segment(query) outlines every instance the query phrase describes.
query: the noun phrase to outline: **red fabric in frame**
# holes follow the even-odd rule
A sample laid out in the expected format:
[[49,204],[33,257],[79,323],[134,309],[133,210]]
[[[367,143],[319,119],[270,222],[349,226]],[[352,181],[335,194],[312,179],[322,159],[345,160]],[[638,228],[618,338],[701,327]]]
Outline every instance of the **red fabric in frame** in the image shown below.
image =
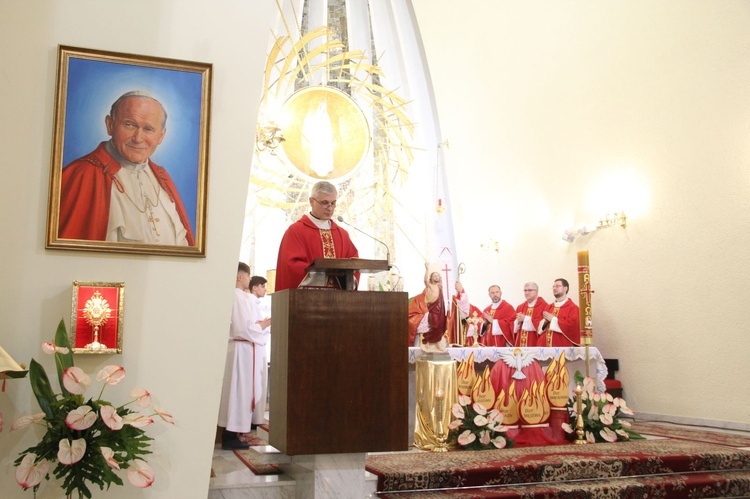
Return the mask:
[[79,285],[78,290],[76,308],[76,338],[74,348],[83,348],[88,344],[92,342],[94,338],[94,328],[85,319],[83,311],[87,302],[97,290],[107,302],[111,310],[109,319],[99,328],[99,342],[107,346],[107,348],[117,348],[118,342],[117,334],[118,320],[120,312],[119,307],[120,287],[85,286]]

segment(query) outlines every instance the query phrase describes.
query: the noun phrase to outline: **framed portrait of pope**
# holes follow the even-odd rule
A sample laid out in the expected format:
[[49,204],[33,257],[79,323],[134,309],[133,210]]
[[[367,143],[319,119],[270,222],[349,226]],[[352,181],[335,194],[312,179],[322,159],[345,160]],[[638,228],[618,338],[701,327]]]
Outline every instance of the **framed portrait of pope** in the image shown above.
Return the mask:
[[57,72],[46,241],[46,248],[53,249],[205,257],[210,100],[212,69],[211,64],[62,46],[58,47]]

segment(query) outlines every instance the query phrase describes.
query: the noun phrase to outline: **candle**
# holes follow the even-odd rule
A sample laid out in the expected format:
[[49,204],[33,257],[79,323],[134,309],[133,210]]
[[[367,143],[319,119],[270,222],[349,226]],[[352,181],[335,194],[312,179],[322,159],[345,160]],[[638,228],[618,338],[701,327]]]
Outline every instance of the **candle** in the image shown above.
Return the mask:
[[589,268],[589,254],[588,250],[582,250],[577,253],[578,260],[579,294],[579,327],[582,345],[588,345],[592,344],[593,337],[592,320],[591,294],[594,290],[591,290]]

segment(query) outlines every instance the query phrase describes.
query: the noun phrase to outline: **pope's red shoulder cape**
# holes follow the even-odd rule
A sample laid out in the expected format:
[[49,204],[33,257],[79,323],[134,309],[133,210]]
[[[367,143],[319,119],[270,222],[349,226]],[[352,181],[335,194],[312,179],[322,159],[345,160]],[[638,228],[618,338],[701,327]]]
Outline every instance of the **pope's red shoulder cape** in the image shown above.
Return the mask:
[[[58,237],[64,239],[105,240],[109,216],[112,184],[117,181],[114,176],[121,168],[120,164],[107,152],[105,146],[106,142],[102,142],[94,151],[72,162],[62,170],[60,194],[60,208]],[[149,160],[148,164],[161,187],[174,203],[180,219],[187,231],[186,239],[190,246],[195,246],[195,241],[187,214],[176,187],[165,169]]]

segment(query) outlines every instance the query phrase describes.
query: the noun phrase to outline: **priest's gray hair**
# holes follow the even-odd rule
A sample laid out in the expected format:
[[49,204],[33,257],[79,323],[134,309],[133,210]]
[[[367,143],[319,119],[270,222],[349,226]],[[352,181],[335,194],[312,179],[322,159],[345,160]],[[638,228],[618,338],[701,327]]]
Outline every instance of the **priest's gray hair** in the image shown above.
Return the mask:
[[109,115],[113,118],[115,117],[117,110],[124,99],[132,97],[145,98],[150,99],[158,103],[162,110],[164,118],[162,124],[162,128],[166,128],[167,116],[166,110],[161,102],[153,96],[147,92],[143,90],[133,90],[123,94],[112,104]]
[[331,183],[326,181],[319,181],[313,185],[311,191],[310,196],[314,198],[320,193],[337,195],[337,190],[335,186]]
[[536,282],[531,281],[524,284],[524,287],[530,287],[537,291],[538,291],[539,288]]

